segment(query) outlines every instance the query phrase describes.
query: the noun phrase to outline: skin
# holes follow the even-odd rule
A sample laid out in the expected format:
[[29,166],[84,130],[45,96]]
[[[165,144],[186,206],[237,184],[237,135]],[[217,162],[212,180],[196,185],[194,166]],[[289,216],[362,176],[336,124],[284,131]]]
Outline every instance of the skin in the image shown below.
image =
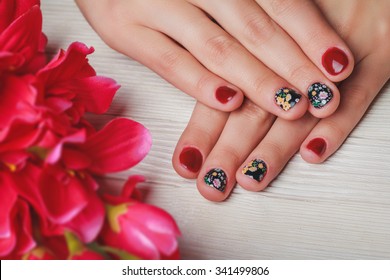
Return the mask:
[[[352,75],[338,86],[342,94],[340,105],[334,114],[321,120],[307,114],[300,119],[291,121],[276,117],[263,110],[247,98],[241,108],[229,114],[219,112],[197,103],[190,121],[179,141],[173,156],[173,165],[178,174],[186,178],[197,178],[197,186],[201,194],[206,198],[213,201],[221,201],[226,199],[237,182],[244,188],[251,191],[260,191],[267,187],[270,183],[281,171],[290,158],[299,150],[303,159],[311,163],[320,163],[336,152],[357,124],[364,116],[365,112],[390,76],[390,42],[390,19],[387,13],[390,9],[390,0],[379,0],[374,2],[363,0],[317,0],[316,2],[330,23],[350,47],[355,57],[356,64]],[[181,151],[186,146],[197,147],[202,154],[204,160],[201,170],[197,173],[190,172],[180,163],[178,158]],[[227,173],[228,181],[225,192],[221,192],[205,184],[203,178],[209,170],[216,167],[221,168]],[[240,171],[254,158],[259,158],[265,161],[268,167],[267,174],[260,183],[245,175]],[[323,154],[319,156],[311,151],[307,146],[309,142],[316,138],[322,138],[326,143],[326,148]],[[214,124],[207,123],[207,116],[211,116],[216,120]]]
[[[92,26],[109,46],[147,66],[177,87],[208,106],[223,111],[231,111],[240,107],[245,96],[264,110],[285,119],[298,119],[308,111],[319,119],[333,114],[339,105],[340,95],[334,83],[346,79],[353,70],[353,55],[345,43],[324,18],[315,4],[309,0],[230,0],[226,1],[208,0],[77,0],[79,7]],[[330,75],[322,65],[322,56],[328,49],[336,47],[345,53],[350,63],[339,75]],[[308,87],[315,82],[325,83],[332,89],[334,97],[326,106],[320,110],[313,107],[306,98]],[[275,91],[287,86],[304,95],[292,110],[284,111],[275,102]],[[219,102],[215,94],[220,87],[228,87],[238,93],[227,103]]]

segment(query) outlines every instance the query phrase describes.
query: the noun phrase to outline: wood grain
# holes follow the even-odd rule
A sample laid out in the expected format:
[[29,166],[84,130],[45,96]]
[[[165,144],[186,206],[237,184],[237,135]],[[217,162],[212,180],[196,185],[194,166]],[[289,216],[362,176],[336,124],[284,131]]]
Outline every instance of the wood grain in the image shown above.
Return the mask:
[[229,199],[222,203],[212,203],[204,199],[198,194],[194,181],[181,178],[174,171],[171,165],[171,157],[176,143],[190,116],[194,101],[143,66],[108,48],[93,31],[82,16],[73,1],[43,0],[42,7],[44,14],[44,30],[49,39],[49,51],[53,53],[60,48],[65,48],[73,41],[81,41],[94,47],[96,51],[89,59],[100,75],[105,75],[115,79],[122,85],[107,115],[91,117],[94,124],[100,127],[110,119],[120,116],[136,119],[150,129],[154,140],[151,152],[141,164],[129,171],[111,175],[103,180],[114,189],[118,189],[129,174],[144,174],[149,181],[141,186],[148,194],[148,201],[166,209],[175,217],[182,231],[180,242],[182,255],[186,259],[390,259],[390,149],[390,87],[386,87],[374,103],[364,118],[338,152],[322,165],[311,165],[304,162],[299,155],[294,156],[281,174],[265,192],[250,193],[237,186]]

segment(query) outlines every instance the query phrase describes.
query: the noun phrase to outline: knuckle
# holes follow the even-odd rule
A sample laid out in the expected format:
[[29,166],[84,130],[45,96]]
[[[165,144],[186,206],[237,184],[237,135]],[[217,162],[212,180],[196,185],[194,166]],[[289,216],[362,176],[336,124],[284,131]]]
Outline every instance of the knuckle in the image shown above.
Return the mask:
[[372,100],[372,95],[363,85],[357,84],[353,84],[355,85],[349,85],[347,91],[348,89],[348,99],[343,102],[347,102],[349,107],[353,108],[354,112],[361,114],[365,112]]
[[320,123],[323,128],[324,126],[325,130],[325,131],[329,131],[331,133],[332,139],[345,139],[347,135],[347,133],[345,130],[341,125],[342,122],[341,122],[335,118],[325,118],[327,119],[322,119]]
[[301,64],[299,65],[295,65],[291,67],[288,70],[288,81],[289,81],[294,84],[309,84],[309,83],[311,79],[309,78],[313,75],[312,73],[314,72],[310,71],[311,67],[309,65],[305,64]]
[[205,45],[205,49],[208,54],[209,59],[211,59],[215,64],[220,65],[237,49],[237,42],[225,34],[221,34],[210,38],[206,41]]
[[191,135],[193,136],[188,138],[191,143],[196,142],[196,139],[199,139],[199,136],[201,136],[201,140],[203,144],[204,143],[208,145],[214,143],[215,136],[214,138],[213,136],[213,132],[208,129],[204,123],[200,121],[196,121],[191,123],[186,127],[185,132],[186,135]]
[[263,126],[267,126],[271,125],[274,119],[274,116],[261,108],[252,102],[247,99],[245,99],[245,101],[237,112],[238,114],[242,114],[244,118],[250,120],[248,123],[262,124]]
[[282,144],[274,140],[270,140],[270,139],[265,142],[262,143],[262,150],[267,152],[272,155],[273,162],[277,165],[285,161],[284,159],[287,153],[286,152],[285,148],[282,148],[287,144],[282,145]]
[[269,79],[271,78],[270,75],[264,74],[266,75],[261,75],[254,79],[251,84],[251,87],[254,93],[260,93],[263,91],[266,84]]
[[182,60],[182,55],[178,52],[174,50],[168,50],[166,51],[161,53],[161,54],[158,58],[158,62],[157,60],[158,65],[157,67],[165,73],[174,73],[178,67]]
[[[378,32],[377,36],[378,40],[380,43],[377,45],[382,46],[383,46],[383,48],[386,52],[388,55],[390,52],[390,41],[387,39],[390,38],[390,21],[388,20],[388,16],[383,16],[381,21],[380,19],[378,22],[378,26],[375,30],[379,31]],[[382,20],[385,19],[387,20]]]
[[292,0],[272,0],[270,4],[271,4],[272,11],[275,15],[280,16],[284,15],[291,12],[294,7],[296,6],[297,2],[298,1]]
[[203,74],[196,82],[195,89],[196,91],[201,93],[206,92],[208,93],[207,90],[214,79],[214,76],[210,74]]
[[260,16],[257,14],[252,14],[247,17],[245,25],[244,32],[245,36],[249,43],[258,45],[263,44],[271,39],[275,33],[276,29],[274,24],[270,17],[266,15]]
[[239,151],[237,147],[231,144],[225,143],[224,144],[219,147],[218,146],[217,154],[220,155],[224,155],[222,156],[216,157],[222,159],[226,162],[229,162],[229,165],[232,166],[238,166],[241,164],[242,152]]

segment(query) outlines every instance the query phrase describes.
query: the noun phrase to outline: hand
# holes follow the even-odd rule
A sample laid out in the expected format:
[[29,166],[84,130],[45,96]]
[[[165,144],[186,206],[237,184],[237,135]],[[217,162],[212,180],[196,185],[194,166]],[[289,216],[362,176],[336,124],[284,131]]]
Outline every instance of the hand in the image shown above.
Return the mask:
[[[308,110],[317,117],[329,116],[335,111],[339,103],[339,91],[331,81],[340,81],[348,77],[353,68],[353,57],[347,46],[329,25],[317,8],[315,4],[307,0],[231,0],[227,1],[205,0],[77,0],[78,5],[92,26],[108,45],[149,67],[180,89],[213,108],[224,111],[231,111],[238,108],[243,100],[243,94],[263,109],[283,118],[296,119],[302,116]],[[311,85],[319,85],[324,84],[329,92],[325,93],[320,97],[312,95]]]
[[322,120],[317,119],[307,114],[302,119],[291,121],[276,118],[263,110],[248,100],[244,101],[242,108],[229,114],[216,111],[198,103],[187,127],[179,141],[173,156],[173,165],[178,174],[187,178],[198,178],[197,185],[201,194],[208,199],[218,201],[226,199],[237,181],[244,188],[253,191],[263,190],[281,171],[290,158],[300,149],[301,156],[308,162],[317,163],[323,162],[338,149],[362,117],[371,103],[390,76],[390,19],[387,13],[390,9],[390,0],[375,1],[375,6],[364,0],[349,0],[345,1],[331,0],[317,0],[318,4],[330,22],[347,42],[353,51],[356,61],[355,69],[351,76],[340,85],[341,103],[336,113]]

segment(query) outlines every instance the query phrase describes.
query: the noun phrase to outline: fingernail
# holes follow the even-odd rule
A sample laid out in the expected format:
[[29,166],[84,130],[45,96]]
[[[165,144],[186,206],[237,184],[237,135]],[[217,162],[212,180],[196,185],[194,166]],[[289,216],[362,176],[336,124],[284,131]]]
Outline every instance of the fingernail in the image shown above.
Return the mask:
[[259,182],[261,182],[266,174],[267,172],[267,167],[266,163],[262,160],[258,159],[255,159],[250,162],[242,169],[242,173],[247,176]]
[[322,83],[314,83],[309,87],[308,92],[308,96],[309,100],[314,107],[318,109],[320,109],[330,102],[333,97],[333,94],[331,89],[324,84]]
[[292,108],[300,101],[301,95],[294,91],[294,90],[287,88],[281,88],[276,92],[275,96],[276,104],[280,106],[284,111],[288,111]]
[[328,73],[332,75],[337,75],[341,73],[348,65],[348,58],[344,51],[338,48],[334,47],[330,48],[323,54],[322,59],[322,64]]
[[223,104],[225,104],[231,100],[233,99],[233,98],[237,93],[237,91],[233,89],[226,86],[221,86],[223,87],[219,87],[216,91],[216,96],[217,100]]
[[323,155],[326,150],[326,145],[327,147],[325,140],[321,138],[315,138],[308,143],[307,148],[313,152],[318,156],[319,156]]
[[214,168],[216,169],[212,169],[205,175],[204,180],[204,182],[209,186],[214,188],[222,192],[224,192],[227,182],[227,178],[226,174],[223,170],[219,168]]
[[202,165],[203,159],[202,155],[199,150],[193,147],[185,147],[180,154],[179,159],[180,162],[183,167],[190,171],[194,173],[197,173],[200,169]]

